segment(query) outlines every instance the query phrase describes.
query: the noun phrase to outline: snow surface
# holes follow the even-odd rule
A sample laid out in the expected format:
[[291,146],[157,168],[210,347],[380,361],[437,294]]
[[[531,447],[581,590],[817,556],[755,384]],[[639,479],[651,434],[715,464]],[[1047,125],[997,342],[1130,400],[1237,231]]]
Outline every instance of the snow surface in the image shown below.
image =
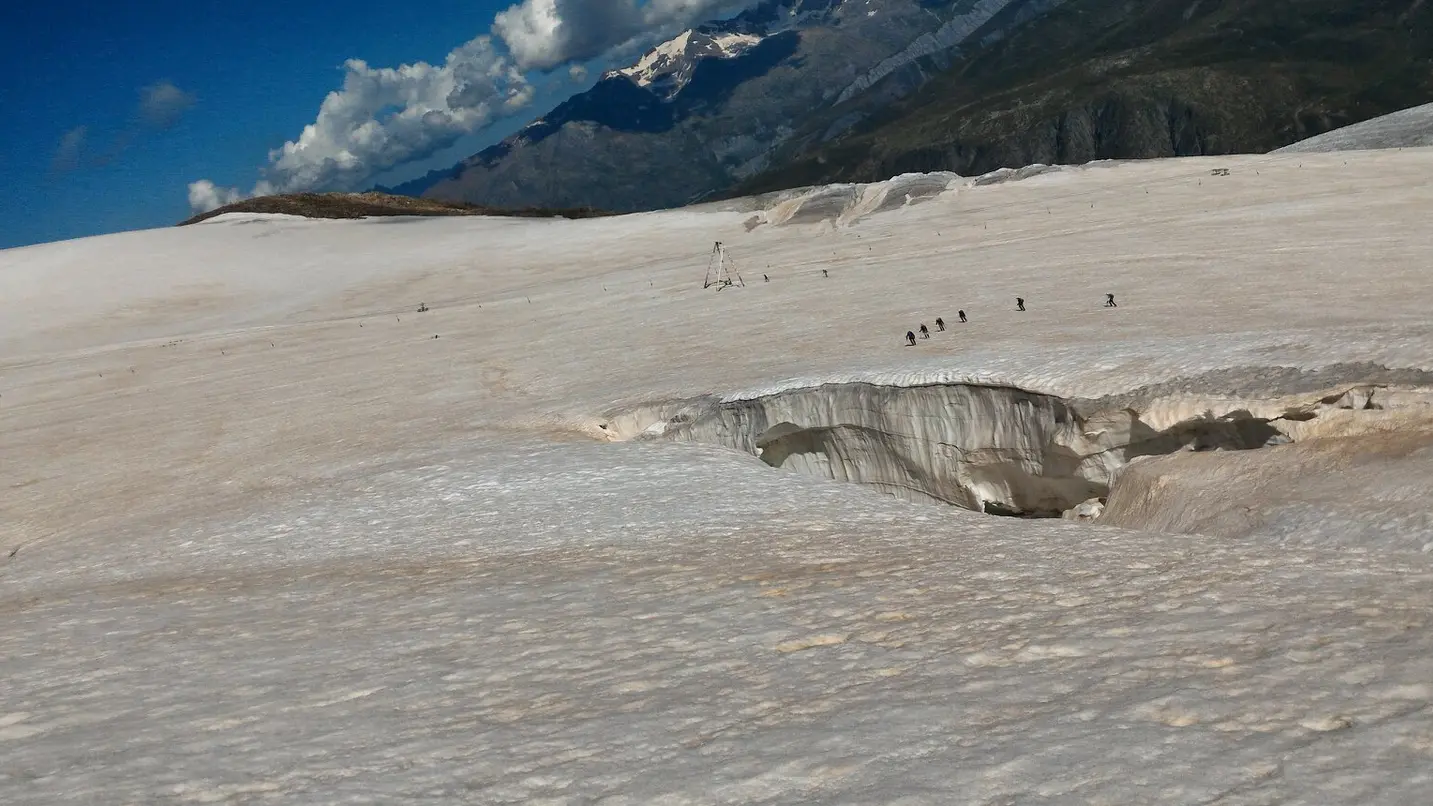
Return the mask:
[[674,85],[668,89],[671,94],[684,87],[691,77],[699,60],[708,58],[727,59],[736,57],[763,41],[763,37],[744,33],[711,33],[687,30],[644,54],[634,66],[612,70],[612,74],[627,76],[639,86],[647,87],[664,78],[672,77]]
[[[1092,164],[885,204],[892,187],[812,190],[827,217],[733,204],[583,221],[463,218],[332,221],[239,219],[0,251],[0,545],[17,553],[0,561],[0,799],[7,803],[748,803],[1417,803],[1433,784],[1433,556],[1408,543],[1346,537],[1427,524],[1416,493],[1432,470],[1426,417],[1406,412],[1370,450],[1331,434],[1343,461],[1315,441],[1239,455],[1229,474],[1208,468],[1221,454],[1160,457],[1176,530],[1202,521],[1184,508],[1204,477],[1252,479],[1274,504],[1269,526],[1181,535],[1058,521],[1022,521],[897,501],[869,489],[776,471],[750,456],[708,445],[595,439],[619,412],[704,396],[730,400],[844,380],[903,385],[974,379],[1094,398],[1210,371],[1246,367],[1254,395],[1263,369],[1368,361],[1433,370],[1429,150]],[[728,244],[748,285],[719,291],[700,288],[712,240]],[[951,330],[906,348],[903,333],[939,315]],[[1285,479],[1261,465],[1289,448],[1303,457]],[[1356,480],[1355,495],[1324,503],[1340,491],[1320,462]]]
[[1318,135],[1280,149],[1273,153],[1314,153],[1376,149],[1433,147],[1433,104],[1426,104],[1385,115]]

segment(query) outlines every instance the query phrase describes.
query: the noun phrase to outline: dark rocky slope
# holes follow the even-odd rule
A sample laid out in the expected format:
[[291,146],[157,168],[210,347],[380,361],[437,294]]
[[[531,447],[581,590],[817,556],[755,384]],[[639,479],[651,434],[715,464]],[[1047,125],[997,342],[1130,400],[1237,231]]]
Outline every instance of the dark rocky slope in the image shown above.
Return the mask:
[[690,30],[649,52],[636,66],[607,73],[591,90],[575,96],[524,129],[448,171],[396,189],[429,197],[504,206],[587,206],[626,211],[678,206],[720,192],[770,167],[770,154],[813,114],[880,87],[884,93],[901,81],[908,89],[925,75],[907,68],[1001,19],[1015,22],[1009,8],[1046,7],[1057,0],[766,0],[735,18]]
[[1150,0],[1141,4],[1119,0],[1070,0],[999,37],[955,57],[953,67],[908,97],[891,103],[832,142],[821,143],[815,132],[828,121],[814,119],[772,158],[773,168],[733,188],[730,195],[836,181],[873,181],[903,172],[947,170],[969,175],[1034,163],[1080,163],[1096,159],[1161,157],[1267,151],[1317,134],[1433,99],[1433,5],[1419,0]]
[[589,209],[557,209],[545,208],[501,209],[459,202],[425,199],[376,192],[354,193],[304,193],[263,196],[242,200],[199,214],[180,222],[179,226],[194,224],[228,213],[257,213],[293,215],[323,219],[352,219],[389,216],[468,216],[472,215],[581,218],[600,216],[606,213]]

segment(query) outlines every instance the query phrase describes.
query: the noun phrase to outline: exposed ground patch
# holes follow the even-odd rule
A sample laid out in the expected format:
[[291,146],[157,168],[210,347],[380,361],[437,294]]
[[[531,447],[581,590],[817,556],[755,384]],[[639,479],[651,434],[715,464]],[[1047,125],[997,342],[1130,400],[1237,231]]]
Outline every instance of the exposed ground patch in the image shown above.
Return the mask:
[[588,218],[611,214],[588,208],[557,209],[537,208],[511,209],[497,208],[467,203],[409,197],[375,192],[357,193],[328,193],[304,193],[264,196],[238,201],[186,219],[179,226],[191,225],[228,213],[256,213],[283,214],[325,219],[355,219],[369,217],[418,216],[492,216]]

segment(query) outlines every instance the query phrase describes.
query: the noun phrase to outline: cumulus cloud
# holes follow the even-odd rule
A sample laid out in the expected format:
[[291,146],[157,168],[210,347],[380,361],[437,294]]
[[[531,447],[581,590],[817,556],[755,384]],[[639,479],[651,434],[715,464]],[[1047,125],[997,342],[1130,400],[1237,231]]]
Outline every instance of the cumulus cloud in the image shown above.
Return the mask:
[[566,63],[594,58],[614,49],[630,46],[641,40],[655,38],[749,5],[749,0],[650,0],[640,5],[634,0],[524,0],[496,15],[492,30],[506,44],[519,68],[548,70]]
[[[489,36],[480,36],[453,50],[441,65],[418,62],[393,68],[375,68],[356,58],[345,62],[343,87],[327,95],[314,122],[304,127],[300,135],[269,154],[264,180],[247,196],[321,189],[352,189],[389,168],[429,156],[500,117],[510,115],[529,104],[535,91],[523,75],[493,44]],[[230,198],[239,191],[220,188],[217,197],[203,181],[190,184],[190,201],[197,211],[221,198]]]
[[[536,90],[526,71],[548,71],[569,64],[569,78],[580,83],[587,77],[583,62],[643,46],[693,24],[739,9],[753,0],[618,0],[523,0],[495,16],[490,35],[479,36],[453,50],[440,65],[419,62],[392,67],[373,67],[358,58],[345,62],[343,87],[326,96],[315,119],[294,139],[271,151],[260,182],[248,193],[204,180],[190,184],[190,202],[198,211],[246,196],[316,190],[354,190],[391,168],[424,159],[501,118],[514,114],[532,102]],[[160,108],[183,107],[193,99],[176,89],[157,93]]]
[[139,115],[141,119],[150,126],[161,129],[170,128],[176,124],[184,112],[194,105],[196,101],[195,96],[182,90],[170,81],[164,80],[140,89]]
[[52,158],[51,170],[58,173],[72,171],[79,167],[81,158],[88,132],[88,126],[81,125],[66,131],[62,137]]
[[188,198],[191,208],[196,212],[205,212],[241,200],[246,195],[236,189],[218,187],[210,180],[200,180],[189,184],[188,189]]

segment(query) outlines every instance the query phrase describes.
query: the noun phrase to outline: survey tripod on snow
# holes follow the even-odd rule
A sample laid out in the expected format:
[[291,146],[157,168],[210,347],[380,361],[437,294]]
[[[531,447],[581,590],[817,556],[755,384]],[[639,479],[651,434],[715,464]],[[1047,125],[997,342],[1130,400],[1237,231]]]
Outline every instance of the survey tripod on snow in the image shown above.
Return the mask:
[[703,288],[708,288],[715,286],[720,290],[730,286],[737,285],[744,287],[745,284],[726,248],[722,242],[716,241],[714,245],[710,256]]

